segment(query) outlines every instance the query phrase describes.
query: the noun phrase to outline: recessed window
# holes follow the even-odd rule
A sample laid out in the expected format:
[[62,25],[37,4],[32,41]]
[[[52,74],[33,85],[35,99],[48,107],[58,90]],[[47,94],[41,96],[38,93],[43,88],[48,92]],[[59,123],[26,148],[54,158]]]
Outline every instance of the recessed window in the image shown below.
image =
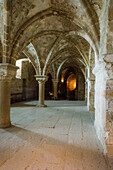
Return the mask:
[[22,62],[25,61],[29,61],[29,59],[25,59],[27,58],[23,59],[20,59],[16,61],[16,66],[20,67],[19,68],[17,71],[16,76],[16,78],[21,79],[22,71]]

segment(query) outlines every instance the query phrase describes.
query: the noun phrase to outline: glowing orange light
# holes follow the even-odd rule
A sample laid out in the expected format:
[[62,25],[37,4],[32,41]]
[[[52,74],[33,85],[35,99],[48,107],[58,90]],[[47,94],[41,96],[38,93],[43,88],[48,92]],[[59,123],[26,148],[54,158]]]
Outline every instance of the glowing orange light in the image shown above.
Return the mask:
[[52,95],[54,94],[50,92],[49,93],[51,97]]
[[61,93],[59,89],[58,92],[59,93]]
[[67,82],[67,89],[70,91],[75,90],[76,86],[76,78],[75,74],[72,74],[68,77]]
[[73,87],[76,88],[76,83],[74,83]]
[[64,81],[63,77],[61,80],[62,84]]

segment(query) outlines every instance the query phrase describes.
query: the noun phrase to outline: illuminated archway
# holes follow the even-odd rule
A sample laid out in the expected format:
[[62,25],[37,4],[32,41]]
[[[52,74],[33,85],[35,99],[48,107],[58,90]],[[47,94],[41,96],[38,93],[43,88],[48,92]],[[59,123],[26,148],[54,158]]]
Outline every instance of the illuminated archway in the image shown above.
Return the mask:
[[71,73],[69,77],[67,79],[67,89],[68,91],[72,91],[76,89],[76,77],[74,73]]

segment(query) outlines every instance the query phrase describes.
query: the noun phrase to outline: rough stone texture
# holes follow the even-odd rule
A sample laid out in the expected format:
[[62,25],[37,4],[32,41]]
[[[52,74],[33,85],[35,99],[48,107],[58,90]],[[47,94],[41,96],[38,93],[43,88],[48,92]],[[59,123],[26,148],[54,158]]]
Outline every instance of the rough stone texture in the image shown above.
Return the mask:
[[113,0],[110,0],[109,4],[108,15],[108,28],[107,37],[108,35],[107,42],[107,53],[113,53],[113,13],[112,15],[113,7]]
[[112,12],[113,8],[113,0],[108,1],[106,0],[102,3],[104,3],[103,6],[102,15],[101,13],[100,22],[100,34],[101,32],[100,41],[100,58],[101,58],[103,54],[109,54],[111,53],[112,55],[113,51],[113,16]]
[[[76,76],[76,83],[75,96],[75,100],[85,100],[85,81],[83,72],[78,68],[75,66],[73,69],[74,72]],[[63,72],[63,76],[65,79],[67,72],[68,74],[69,69],[71,65],[71,61],[67,63],[64,63],[64,64],[61,69],[60,71],[60,75],[58,76],[62,75]],[[60,79],[59,81],[61,81]]]
[[95,80],[91,79],[87,79],[88,87],[87,94],[88,92],[87,98],[87,102],[88,110],[90,111],[94,111],[95,110],[94,105],[95,96],[94,98],[95,94]]
[[92,72],[95,65],[95,61],[94,52],[93,52],[91,47],[90,46],[89,53],[89,63],[88,74],[87,85],[88,83],[87,94],[87,102],[88,110],[91,111],[95,111],[94,105],[95,95],[95,77],[93,73]]
[[[12,79],[11,84],[11,102],[13,103],[18,101],[18,102],[23,100],[27,100],[36,99],[38,94],[37,90],[38,84],[36,81],[35,76],[34,78],[35,73],[34,69],[30,62],[28,61],[23,61],[22,64],[22,70],[21,70],[22,72],[21,79],[15,78]],[[26,82],[23,82],[24,81]]]
[[[99,138],[103,146],[105,153],[106,153],[111,156],[113,156],[113,143],[112,139],[113,131],[113,123],[112,114],[113,102],[112,104],[113,97],[112,99],[113,93],[112,91],[113,87],[112,88],[113,80],[113,74],[112,72],[113,66],[112,64],[107,62],[104,59],[104,63],[103,61],[99,62],[96,66],[94,70],[96,77],[95,92],[95,110],[96,108],[95,117],[95,125],[97,132]],[[111,56],[108,55],[107,60],[108,62],[108,58],[111,62]],[[106,60],[106,55],[105,58]],[[101,88],[98,88],[99,87]]]
[[78,71],[78,98],[76,99],[81,100],[85,100],[85,82],[84,77],[81,71]]
[[[55,79],[60,71],[62,66],[70,65],[74,68],[75,66],[81,69],[85,78],[85,79],[90,78],[92,81],[92,75],[89,77],[86,74],[86,68],[89,68],[91,74],[93,66],[90,62],[94,62],[96,65],[103,58],[103,54],[112,54],[113,52],[113,0],[86,0],[42,0],[1,0],[0,3],[0,63],[9,63],[15,65],[17,59],[22,55],[26,55],[31,61],[33,65],[37,75],[45,76],[49,70]],[[106,149],[104,135],[106,139],[107,132],[104,134],[105,128],[105,124],[107,124],[106,115],[106,107],[108,106],[108,118],[111,113],[109,115],[109,109],[112,110],[112,92],[108,92],[106,88],[108,82],[105,80],[104,73],[108,72],[108,76],[113,74],[112,64],[108,63],[106,69],[102,68],[103,73],[99,73],[99,75],[96,75],[95,95],[96,117],[96,121],[98,122],[96,127],[98,135],[103,144],[105,151]],[[93,84],[95,83],[90,82],[91,87],[88,93],[91,98],[89,98],[90,103],[92,108],[94,103],[93,96],[94,98],[94,89]],[[91,61],[89,55],[89,48],[91,47],[94,54]],[[109,99],[108,105],[106,106],[106,101]],[[110,144],[112,140],[112,134],[110,138]],[[110,67],[112,69],[107,69]],[[107,95],[107,100],[105,98]],[[100,103],[100,106],[97,105]]]
[[9,64],[0,64],[0,128],[5,128],[10,126],[11,125],[10,120],[10,92],[11,80],[13,77],[17,69],[17,67]]

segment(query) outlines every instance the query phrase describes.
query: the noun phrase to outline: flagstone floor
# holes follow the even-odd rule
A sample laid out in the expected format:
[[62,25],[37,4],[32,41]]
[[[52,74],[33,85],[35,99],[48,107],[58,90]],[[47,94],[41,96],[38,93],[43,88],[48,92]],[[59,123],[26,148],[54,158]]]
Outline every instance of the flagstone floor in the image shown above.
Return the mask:
[[100,143],[96,135],[94,127],[94,112],[88,112],[85,102],[79,101],[48,101],[44,102],[49,106],[46,108],[40,108],[36,107],[37,101],[33,101],[31,102],[25,102],[21,103],[13,104],[11,108],[11,117],[12,127],[5,129],[0,129],[0,170],[113,170],[113,159],[105,157]]

